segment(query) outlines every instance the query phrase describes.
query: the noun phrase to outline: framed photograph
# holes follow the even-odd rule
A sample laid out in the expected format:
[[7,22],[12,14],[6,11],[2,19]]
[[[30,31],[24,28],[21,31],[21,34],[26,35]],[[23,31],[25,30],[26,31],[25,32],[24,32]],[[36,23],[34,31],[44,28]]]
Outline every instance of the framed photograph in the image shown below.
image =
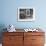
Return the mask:
[[18,21],[34,21],[35,19],[35,9],[30,7],[19,7],[18,10]]

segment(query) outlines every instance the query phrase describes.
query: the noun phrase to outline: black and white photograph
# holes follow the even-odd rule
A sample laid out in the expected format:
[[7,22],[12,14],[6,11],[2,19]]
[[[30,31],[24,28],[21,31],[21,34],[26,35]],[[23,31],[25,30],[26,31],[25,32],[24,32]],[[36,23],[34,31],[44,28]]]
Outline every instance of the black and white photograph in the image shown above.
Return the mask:
[[18,21],[31,21],[35,20],[35,9],[33,8],[18,8]]

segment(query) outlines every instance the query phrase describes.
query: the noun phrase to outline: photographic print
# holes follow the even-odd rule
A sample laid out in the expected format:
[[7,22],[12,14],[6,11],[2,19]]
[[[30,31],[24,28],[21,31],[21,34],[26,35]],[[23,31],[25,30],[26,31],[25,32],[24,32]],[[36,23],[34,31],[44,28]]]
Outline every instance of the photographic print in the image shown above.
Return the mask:
[[31,21],[35,20],[35,9],[30,7],[26,8],[28,7],[21,7],[19,8],[18,9],[18,21]]

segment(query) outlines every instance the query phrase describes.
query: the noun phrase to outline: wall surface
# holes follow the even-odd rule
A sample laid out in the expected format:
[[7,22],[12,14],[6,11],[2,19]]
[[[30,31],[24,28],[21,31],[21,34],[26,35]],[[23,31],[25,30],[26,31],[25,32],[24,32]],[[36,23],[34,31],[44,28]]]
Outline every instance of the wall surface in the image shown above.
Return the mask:
[[[1,29],[3,28],[1,27],[6,27],[10,24],[12,24],[17,28],[23,29],[26,28],[30,28],[28,27],[33,28],[39,27],[46,28],[46,0],[0,0],[0,29]],[[35,21],[29,22],[18,22],[17,19],[17,8],[19,8],[20,7],[31,7],[35,8],[35,17],[36,17]],[[0,31],[1,31],[2,30],[0,30]]]

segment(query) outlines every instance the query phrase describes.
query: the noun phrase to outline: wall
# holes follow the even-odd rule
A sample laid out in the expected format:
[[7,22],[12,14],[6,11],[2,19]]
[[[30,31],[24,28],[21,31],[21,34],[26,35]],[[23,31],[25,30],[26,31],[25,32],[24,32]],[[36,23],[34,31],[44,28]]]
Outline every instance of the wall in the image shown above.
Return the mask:
[[[40,27],[45,28],[46,28],[46,7],[45,3],[46,5],[46,0],[0,0],[0,5],[1,3],[0,8],[1,8],[0,11],[1,11],[0,18],[0,25],[3,25],[4,28],[4,24],[6,27],[7,25],[12,24],[17,28],[22,28],[20,29],[27,28],[31,27],[29,28],[34,27],[32,28],[37,27],[39,27],[40,24]],[[18,22],[17,19],[17,8],[19,7],[34,7],[35,9],[35,14],[36,18],[35,21],[29,22]]]
[[[46,31],[46,0],[0,0],[0,31],[2,31],[2,29],[6,27],[10,24],[12,24],[17,28],[23,29],[26,28],[30,28],[28,27],[33,28],[40,27],[44,29],[45,33]],[[17,8],[20,7],[34,7],[35,8],[35,12],[36,20],[31,22],[18,22],[17,19]]]

